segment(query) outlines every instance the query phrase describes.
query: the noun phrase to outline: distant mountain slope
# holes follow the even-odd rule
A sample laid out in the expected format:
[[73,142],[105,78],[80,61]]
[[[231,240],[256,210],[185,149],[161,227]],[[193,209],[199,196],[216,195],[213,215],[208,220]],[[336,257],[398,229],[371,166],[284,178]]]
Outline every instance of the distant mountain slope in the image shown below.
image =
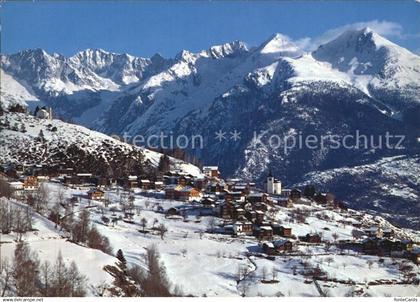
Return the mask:
[[351,30],[345,32],[334,40],[319,47],[312,55],[318,60],[331,63],[332,67],[348,74],[357,87],[359,87],[371,96],[390,106],[393,110],[395,115],[397,112],[403,119],[408,120],[418,126],[420,126],[418,119],[420,112],[420,100],[419,96],[420,86],[420,57],[380,36],[370,29],[366,28],[361,30]]
[[[59,120],[49,120],[36,118],[30,115],[8,112],[0,118],[0,143],[1,149],[0,162],[6,163],[15,162],[29,164],[49,164],[52,168],[61,164],[73,168],[77,171],[82,171],[117,177],[122,177],[132,173],[140,175],[148,175],[153,174],[162,155],[159,153],[127,144],[101,133],[76,125],[65,123]],[[170,158],[172,167],[195,175],[200,175],[199,168],[176,159]]]
[[382,159],[370,164],[328,170],[320,172],[314,172],[306,174],[303,178],[307,180],[297,185],[313,184],[320,190],[329,190],[336,193],[337,198],[346,201],[352,208],[368,210],[374,213],[380,213],[392,221],[402,225],[411,227],[416,229],[420,229],[420,218],[418,214],[420,211],[420,181],[419,177],[420,173],[420,155],[414,156],[401,156]]

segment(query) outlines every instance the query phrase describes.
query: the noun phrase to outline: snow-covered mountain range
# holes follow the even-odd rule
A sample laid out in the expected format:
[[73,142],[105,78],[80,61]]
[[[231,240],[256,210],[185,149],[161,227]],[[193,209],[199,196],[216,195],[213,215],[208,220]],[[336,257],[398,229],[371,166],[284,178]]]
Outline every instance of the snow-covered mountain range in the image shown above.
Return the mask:
[[[108,134],[151,135],[162,132],[177,135],[203,135],[205,148],[189,150],[208,164],[218,165],[225,176],[232,175],[262,181],[270,169],[288,185],[305,182],[308,173],[355,167],[372,164],[386,157],[404,156],[418,163],[419,148],[417,139],[420,126],[420,57],[378,35],[369,28],[358,30],[349,30],[310,53],[303,51],[284,35],[276,34],[257,47],[248,47],[244,42],[236,41],[194,53],[184,50],[171,59],[166,59],[157,54],[150,58],[138,58],[125,54],[115,54],[100,50],[88,49],[68,58],[58,54],[49,54],[39,48],[1,57],[2,107],[18,102],[33,107],[44,104],[52,107],[56,115],[70,118],[78,123]],[[269,145],[270,136],[275,135],[282,142],[288,137],[334,135],[342,138],[355,132],[376,138],[388,132],[397,135],[405,135],[403,149],[375,148],[360,149],[306,148],[296,148],[286,153],[282,145],[278,148]],[[220,142],[214,138],[218,130],[226,131],[227,139]],[[230,139],[230,132],[235,130],[241,133],[239,141]],[[339,197],[347,201],[347,195],[338,193]],[[406,196],[401,196],[399,200],[404,204]],[[417,183],[414,189],[418,194],[420,190]],[[360,190],[371,199],[370,193]]]

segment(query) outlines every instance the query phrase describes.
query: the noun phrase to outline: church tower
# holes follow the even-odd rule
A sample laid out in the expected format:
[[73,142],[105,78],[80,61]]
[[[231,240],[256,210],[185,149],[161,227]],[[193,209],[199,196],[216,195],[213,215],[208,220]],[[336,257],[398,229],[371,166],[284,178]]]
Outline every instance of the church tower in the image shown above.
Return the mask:
[[274,194],[274,185],[275,179],[273,175],[272,174],[271,168],[267,177],[267,181],[266,190],[268,194]]

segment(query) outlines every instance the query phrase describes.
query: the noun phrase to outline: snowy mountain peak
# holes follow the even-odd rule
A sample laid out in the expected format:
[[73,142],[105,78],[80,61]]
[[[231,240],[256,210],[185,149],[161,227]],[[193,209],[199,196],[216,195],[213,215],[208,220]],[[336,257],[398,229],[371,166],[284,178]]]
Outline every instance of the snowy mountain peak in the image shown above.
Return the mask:
[[230,57],[238,55],[241,55],[248,52],[248,49],[245,43],[241,41],[237,40],[235,40],[235,41],[221,45],[216,45],[211,47],[209,51],[210,55],[214,58]]
[[176,54],[175,59],[179,61],[184,61],[188,62],[192,60],[194,56],[195,55],[191,52],[187,50],[183,50]]
[[303,51],[297,46],[286,36],[279,33],[273,35],[258,48],[259,53],[265,55],[269,55],[277,57],[297,57],[302,55]]
[[407,50],[393,43],[375,32],[369,28],[365,28],[358,30],[349,30],[343,33],[336,38],[326,44],[320,45],[318,49],[313,52],[313,56],[318,60],[330,62],[336,68],[342,71],[352,71],[352,73],[360,75],[365,74],[377,74],[383,72],[386,64],[398,61],[403,61],[405,57],[419,58]]

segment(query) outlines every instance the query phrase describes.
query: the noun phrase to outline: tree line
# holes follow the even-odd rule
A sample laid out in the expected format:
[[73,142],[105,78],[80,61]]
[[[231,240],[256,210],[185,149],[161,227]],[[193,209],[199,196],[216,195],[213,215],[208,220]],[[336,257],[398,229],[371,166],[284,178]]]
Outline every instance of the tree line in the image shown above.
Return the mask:
[[80,273],[75,262],[71,262],[70,265],[66,265],[60,251],[53,265],[48,261],[40,262],[37,253],[32,251],[26,242],[17,242],[13,258],[11,263],[8,259],[3,260],[1,264],[0,275],[0,292],[1,296],[34,297],[40,296],[45,297],[82,297],[86,295],[86,290],[85,285],[87,280],[85,276]]

